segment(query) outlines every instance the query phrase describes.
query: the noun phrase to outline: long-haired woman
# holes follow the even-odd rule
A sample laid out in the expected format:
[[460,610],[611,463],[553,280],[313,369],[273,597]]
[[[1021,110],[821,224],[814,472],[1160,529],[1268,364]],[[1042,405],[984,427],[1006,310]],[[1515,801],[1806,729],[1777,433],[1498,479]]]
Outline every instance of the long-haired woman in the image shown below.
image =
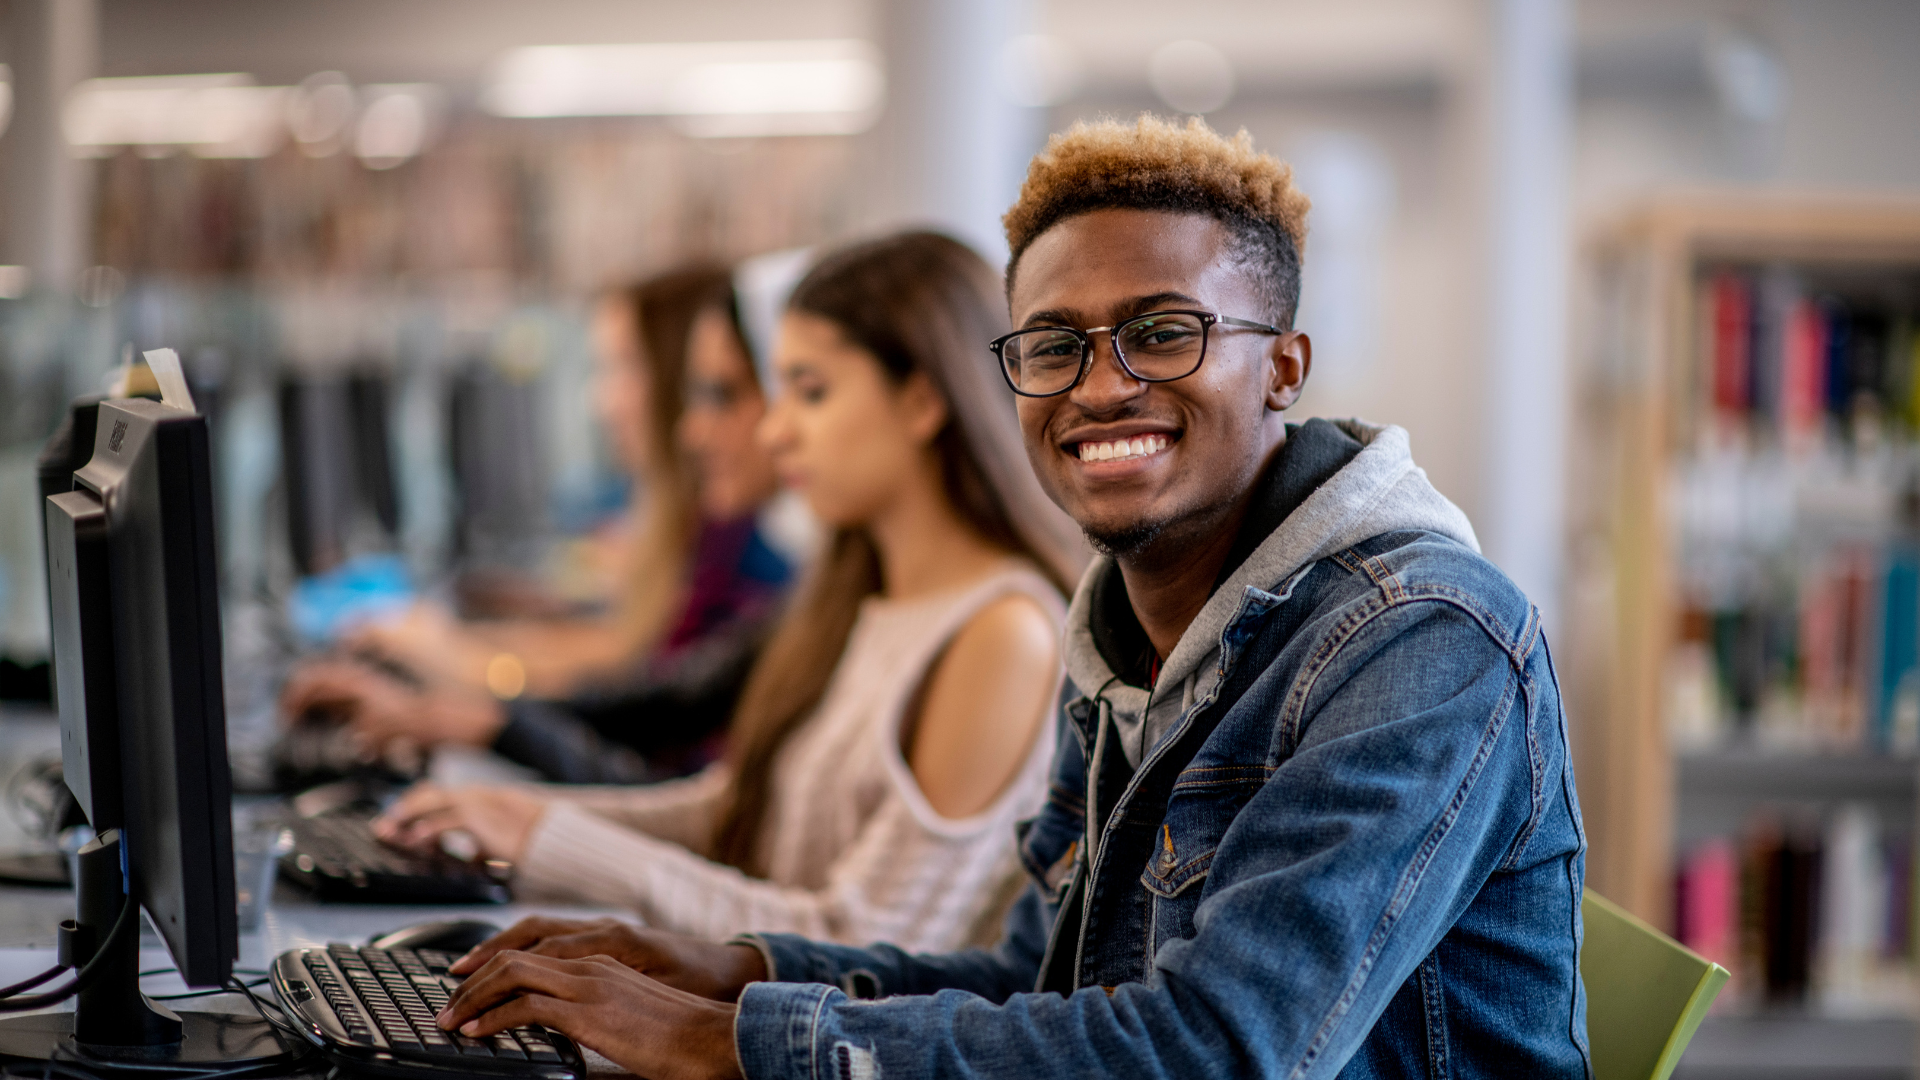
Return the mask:
[[754,437],[766,403],[741,327],[729,271],[693,267],[665,274],[609,297],[595,319],[599,361],[593,402],[620,462],[639,483],[640,500],[622,559],[624,586],[609,620],[456,623],[436,609],[421,607],[399,624],[366,628],[351,643],[353,653],[373,653],[415,673],[425,690],[350,657],[308,663],[288,681],[282,707],[291,720],[315,714],[345,719],[366,753],[382,752],[395,740],[422,746],[456,743],[489,748],[551,780],[575,783],[632,782],[685,774],[705,763],[736,704],[741,684],[779,612],[799,552],[769,535],[764,513],[778,486],[771,460]]
[[419,845],[454,827],[470,832],[489,854],[515,860],[522,885],[633,908],[652,925],[719,938],[745,930],[794,931],[842,941],[888,940],[912,949],[941,949],[989,939],[1017,874],[1010,827],[1041,799],[1053,733],[1047,718],[1059,681],[1060,592],[1074,568],[1073,532],[1032,480],[1012,410],[976,344],[999,333],[1004,317],[998,277],[975,253],[943,235],[913,232],[856,246],[823,260],[794,291],[774,353],[780,391],[760,431],[783,477],[833,531],[824,556],[747,680],[726,759],[692,779],[640,789],[415,788],[379,824],[389,840]]

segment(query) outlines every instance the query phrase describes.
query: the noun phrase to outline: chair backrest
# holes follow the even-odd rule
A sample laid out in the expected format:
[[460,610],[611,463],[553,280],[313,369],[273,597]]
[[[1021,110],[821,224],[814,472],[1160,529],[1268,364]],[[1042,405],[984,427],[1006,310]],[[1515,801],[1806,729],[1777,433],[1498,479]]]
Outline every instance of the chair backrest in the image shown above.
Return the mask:
[[1730,973],[1723,967],[1706,959],[1589,889],[1583,895],[1584,944],[1579,962],[1587,998],[1588,1034],[1595,1080],[1667,1080]]

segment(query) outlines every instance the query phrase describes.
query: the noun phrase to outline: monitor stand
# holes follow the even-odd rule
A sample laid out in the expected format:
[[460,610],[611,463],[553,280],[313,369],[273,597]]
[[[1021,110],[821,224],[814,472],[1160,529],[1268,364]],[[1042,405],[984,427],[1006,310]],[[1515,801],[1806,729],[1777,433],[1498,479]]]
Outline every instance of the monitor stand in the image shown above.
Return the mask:
[[124,933],[119,943],[108,940],[123,903],[137,902],[123,892],[121,833],[110,829],[80,851],[77,919],[61,927],[75,954],[68,959],[76,969],[91,958],[102,944],[113,950],[97,980],[76,996],[74,1010],[0,1018],[0,1058],[38,1060],[83,1058],[91,1069],[112,1071],[108,1062],[120,1061],[132,1066],[162,1064],[243,1064],[280,1057],[287,1052],[272,1026],[255,1014],[177,1013],[143,995],[139,985],[139,933]]

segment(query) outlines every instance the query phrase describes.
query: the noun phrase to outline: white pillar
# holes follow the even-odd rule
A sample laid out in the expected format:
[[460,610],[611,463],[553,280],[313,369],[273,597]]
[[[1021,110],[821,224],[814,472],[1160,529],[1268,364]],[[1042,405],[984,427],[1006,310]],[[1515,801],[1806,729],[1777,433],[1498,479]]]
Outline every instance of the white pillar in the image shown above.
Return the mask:
[[88,170],[70,152],[59,124],[62,106],[72,89],[96,71],[98,45],[98,0],[10,0],[6,34],[13,89],[13,117],[0,143],[0,183],[4,183],[4,225],[0,225],[0,263],[27,266],[31,288],[37,293],[71,294],[90,253]]
[[1487,472],[1478,531],[1489,557],[1505,570],[1544,613],[1550,632],[1559,607],[1565,540],[1568,366],[1567,295],[1569,247],[1568,192],[1572,108],[1571,5],[1569,0],[1488,0],[1492,40],[1490,163],[1491,277],[1486,407]]
[[1005,246],[998,221],[1016,195],[1028,159],[1045,136],[1040,110],[1018,106],[1002,88],[1001,64],[1007,43],[1025,30],[1028,0],[882,0],[878,8],[887,82],[886,105],[871,140],[873,177],[884,194],[866,215],[868,228],[925,225],[941,228],[970,243],[996,264],[1004,261]]

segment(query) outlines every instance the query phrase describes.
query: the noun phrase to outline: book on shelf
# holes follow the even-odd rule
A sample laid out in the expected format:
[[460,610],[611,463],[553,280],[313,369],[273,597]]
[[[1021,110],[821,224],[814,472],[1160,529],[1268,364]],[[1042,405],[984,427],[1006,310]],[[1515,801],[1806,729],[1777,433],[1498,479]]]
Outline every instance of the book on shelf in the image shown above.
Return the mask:
[[1681,943],[1734,972],[1733,990],[1723,999],[1722,1012],[1769,1007],[1809,1007],[1823,1012],[1854,1015],[1896,1012],[1914,1004],[1914,838],[1910,828],[1886,828],[1869,805],[1843,804],[1820,816],[1760,810],[1741,835],[1715,837],[1695,843],[1681,857],[1674,878],[1674,924]]
[[1920,749],[1920,412],[1920,275],[1871,273],[1855,268],[1779,263],[1703,266],[1696,278],[1692,391],[1681,399],[1681,452],[1674,461],[1672,491],[1681,622],[1668,673],[1668,729],[1683,749],[1740,742],[1786,749],[1875,751]]

